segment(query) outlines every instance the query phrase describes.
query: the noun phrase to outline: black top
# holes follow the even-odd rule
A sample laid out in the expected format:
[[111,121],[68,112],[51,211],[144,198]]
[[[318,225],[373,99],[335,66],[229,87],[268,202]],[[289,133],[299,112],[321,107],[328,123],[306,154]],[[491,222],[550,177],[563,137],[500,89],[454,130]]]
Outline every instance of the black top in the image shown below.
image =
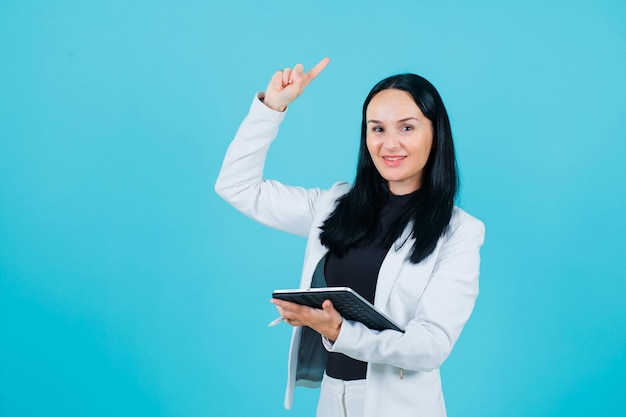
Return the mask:
[[[331,252],[327,257],[324,270],[327,285],[331,287],[335,286],[350,287],[374,305],[375,293],[379,270],[386,255],[391,245],[384,246],[382,240],[394,221],[406,207],[415,193],[399,196],[390,194],[387,204],[383,207],[379,221],[378,232],[373,240],[350,249],[340,258]],[[366,379],[367,363],[353,359],[343,354],[330,352],[328,359],[326,370],[327,375],[336,379],[349,380]]]

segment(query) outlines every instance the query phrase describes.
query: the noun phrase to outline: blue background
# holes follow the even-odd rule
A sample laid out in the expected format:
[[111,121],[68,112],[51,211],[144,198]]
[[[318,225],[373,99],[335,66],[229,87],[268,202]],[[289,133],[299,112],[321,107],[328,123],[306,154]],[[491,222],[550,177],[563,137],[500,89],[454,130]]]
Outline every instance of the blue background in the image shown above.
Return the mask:
[[264,89],[273,71],[300,62],[308,68],[327,55],[333,62],[292,107],[269,157],[266,175],[291,184],[326,187],[338,180],[353,180],[362,100],[376,81],[397,72],[416,72],[431,80],[440,90],[452,119],[463,183],[459,204],[486,224],[480,295],[475,312],[442,372],[449,416],[553,416],[626,415],[623,397],[626,380],[626,236],[624,180],[626,176],[626,7],[621,0],[524,1],[509,4],[499,1],[265,1],[40,1],[0,0],[0,415],[8,417],[79,416],[312,416],[318,391],[298,388],[292,412],[282,410],[289,332],[288,326],[265,327],[277,315],[269,302],[271,289],[297,285],[305,240],[262,227],[228,207],[212,190],[224,153],[255,92]]

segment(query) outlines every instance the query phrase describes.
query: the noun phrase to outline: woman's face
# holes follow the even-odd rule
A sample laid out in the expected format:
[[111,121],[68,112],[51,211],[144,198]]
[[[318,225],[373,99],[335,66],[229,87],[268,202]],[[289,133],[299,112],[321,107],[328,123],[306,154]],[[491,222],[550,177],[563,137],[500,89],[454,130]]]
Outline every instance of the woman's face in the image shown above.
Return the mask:
[[368,150],[376,168],[382,177],[387,180],[390,191],[396,195],[403,195],[408,194],[420,188],[422,184],[423,170],[428,160],[433,142],[433,130],[431,121],[425,117],[410,95],[406,91],[395,89],[386,89],[376,94],[371,100],[366,111],[366,119],[367,127],[366,142]]

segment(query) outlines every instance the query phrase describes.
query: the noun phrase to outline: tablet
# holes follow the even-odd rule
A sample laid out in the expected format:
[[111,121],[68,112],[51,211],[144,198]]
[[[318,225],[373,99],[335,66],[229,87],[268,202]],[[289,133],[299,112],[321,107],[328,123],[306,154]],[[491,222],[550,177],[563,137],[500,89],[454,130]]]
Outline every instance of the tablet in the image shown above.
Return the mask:
[[388,329],[404,332],[393,320],[377,309],[355,291],[348,287],[326,287],[322,288],[298,289],[275,290],[272,294],[273,298],[284,300],[320,309],[324,300],[328,299],[332,301],[335,309],[347,320],[358,321],[364,324],[370,329],[382,331]]

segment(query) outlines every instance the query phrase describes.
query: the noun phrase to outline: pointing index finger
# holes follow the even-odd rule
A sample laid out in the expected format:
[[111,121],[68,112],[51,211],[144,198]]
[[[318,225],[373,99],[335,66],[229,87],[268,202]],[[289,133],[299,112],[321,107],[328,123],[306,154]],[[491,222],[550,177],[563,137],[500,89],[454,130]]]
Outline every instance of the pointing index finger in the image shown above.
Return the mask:
[[330,61],[329,57],[325,57],[317,64],[310,70],[306,73],[305,78],[306,76],[307,83],[313,80],[314,79],[323,71]]

